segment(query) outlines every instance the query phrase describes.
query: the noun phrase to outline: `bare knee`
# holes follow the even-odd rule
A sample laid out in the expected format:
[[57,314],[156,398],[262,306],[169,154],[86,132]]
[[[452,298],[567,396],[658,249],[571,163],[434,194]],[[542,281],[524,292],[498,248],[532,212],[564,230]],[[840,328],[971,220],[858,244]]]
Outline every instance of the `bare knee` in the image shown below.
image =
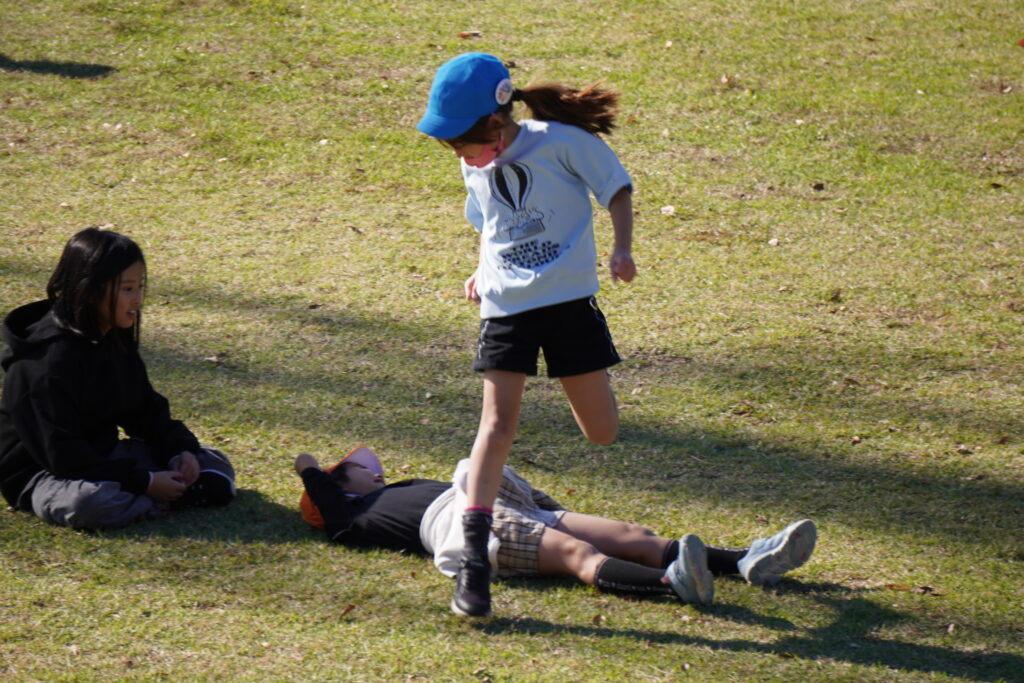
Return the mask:
[[583,428],[584,434],[590,442],[600,445],[607,445],[613,443],[617,437],[619,426],[618,419],[603,424],[595,425],[591,425]]
[[595,582],[598,568],[605,556],[595,547],[587,542],[578,539],[574,539],[566,544],[566,554],[567,564],[574,569],[574,573],[583,583],[591,584]]
[[499,414],[488,415],[481,419],[479,438],[489,445],[506,444],[510,444],[514,440],[517,427],[517,420],[498,413]]
[[590,584],[594,582],[600,561],[604,556],[590,543],[562,533],[550,533],[554,530],[550,529],[545,532],[541,550],[539,568],[541,574],[566,574],[575,576],[584,582]]
[[657,538],[657,534],[652,530],[637,524],[627,524],[627,535],[630,540],[641,542],[649,541],[650,539]]

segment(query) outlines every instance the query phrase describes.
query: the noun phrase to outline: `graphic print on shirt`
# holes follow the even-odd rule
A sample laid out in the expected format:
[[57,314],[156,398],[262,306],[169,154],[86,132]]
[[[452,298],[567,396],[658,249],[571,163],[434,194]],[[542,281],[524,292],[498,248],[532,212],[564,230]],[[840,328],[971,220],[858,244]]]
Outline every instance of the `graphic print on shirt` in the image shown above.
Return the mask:
[[544,214],[535,209],[525,208],[525,202],[532,188],[532,175],[528,166],[517,163],[511,163],[493,169],[490,180],[491,195],[512,210],[512,214],[500,223],[497,230],[498,237],[509,240],[513,244],[498,253],[502,260],[501,268],[510,270],[516,267],[534,269],[556,260],[562,253],[561,245],[555,242],[534,237],[546,231],[543,221]]

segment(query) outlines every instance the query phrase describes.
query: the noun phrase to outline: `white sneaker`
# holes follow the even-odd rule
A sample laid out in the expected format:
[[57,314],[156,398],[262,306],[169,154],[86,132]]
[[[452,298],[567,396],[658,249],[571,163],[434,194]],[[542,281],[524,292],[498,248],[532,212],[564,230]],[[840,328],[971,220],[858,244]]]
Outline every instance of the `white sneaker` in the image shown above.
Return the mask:
[[752,542],[747,552],[738,562],[740,572],[748,582],[754,585],[774,586],[781,580],[781,575],[802,565],[809,559],[815,546],[817,533],[813,521],[806,519],[793,523],[772,537],[757,539]]
[[677,559],[670,564],[665,573],[676,595],[685,603],[711,605],[713,601],[713,578],[707,567],[706,547],[697,535],[687,534],[679,540],[679,554]]

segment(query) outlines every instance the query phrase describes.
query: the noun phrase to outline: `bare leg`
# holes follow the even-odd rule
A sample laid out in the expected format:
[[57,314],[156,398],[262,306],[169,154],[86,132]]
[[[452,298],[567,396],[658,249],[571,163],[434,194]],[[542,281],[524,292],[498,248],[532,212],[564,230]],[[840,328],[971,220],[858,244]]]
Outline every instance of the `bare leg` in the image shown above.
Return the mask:
[[483,404],[478,432],[470,456],[470,465],[467,486],[467,506],[492,507],[502,480],[502,467],[507,459],[517,429],[522,399],[526,378],[526,374],[497,370],[486,370],[484,374]]
[[673,540],[659,537],[643,526],[579,513],[567,512],[562,518],[556,530],[590,544],[598,551],[606,555],[657,568],[662,566],[665,550]]
[[575,418],[584,435],[593,443],[608,444],[614,441],[618,432],[619,424],[616,400],[611,387],[607,370],[603,369],[592,372],[559,378],[569,400]]
[[573,576],[590,585],[595,585],[598,569],[607,556],[598,551],[593,545],[554,528],[547,528],[541,538],[538,561],[538,572],[543,575],[564,575]]
[[661,595],[673,593],[668,576],[659,568],[653,568],[606,555],[589,543],[552,528],[546,528],[543,534],[538,552],[538,572],[543,575],[570,575],[605,592],[624,593],[640,595]]

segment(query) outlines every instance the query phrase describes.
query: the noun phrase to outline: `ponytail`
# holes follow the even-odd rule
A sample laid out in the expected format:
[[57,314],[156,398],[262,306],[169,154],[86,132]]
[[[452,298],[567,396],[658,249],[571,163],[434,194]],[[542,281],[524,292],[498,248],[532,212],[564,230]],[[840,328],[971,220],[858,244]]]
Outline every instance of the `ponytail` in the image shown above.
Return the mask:
[[495,113],[510,117],[514,101],[520,101],[526,105],[534,119],[545,121],[553,121],[578,127],[592,134],[610,134],[615,126],[614,120],[617,112],[614,108],[619,101],[619,93],[598,88],[596,83],[581,90],[557,84],[543,84],[514,90],[510,100],[497,108],[493,114],[484,115],[467,131],[455,138],[443,140],[447,145],[466,144],[487,144],[493,142],[501,125],[491,118]]
[[517,89],[513,93],[513,101],[522,101],[530,110],[533,118],[544,121],[553,121],[578,127],[592,134],[610,134],[615,125],[614,119],[617,112],[614,108],[619,98],[619,93],[596,88],[596,83],[581,90],[557,84],[546,84]]

